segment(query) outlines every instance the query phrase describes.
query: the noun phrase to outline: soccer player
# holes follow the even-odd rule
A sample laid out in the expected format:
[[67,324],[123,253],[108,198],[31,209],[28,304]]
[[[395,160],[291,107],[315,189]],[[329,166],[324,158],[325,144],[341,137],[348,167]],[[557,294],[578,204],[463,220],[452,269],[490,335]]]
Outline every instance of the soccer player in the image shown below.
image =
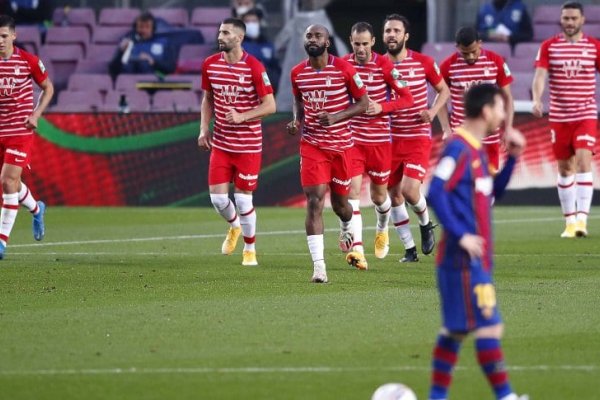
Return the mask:
[[[387,50],[386,54],[394,64],[399,80],[407,84],[414,100],[414,106],[393,113],[391,119],[392,147],[392,168],[388,186],[392,202],[391,217],[397,232],[405,248],[405,254],[401,262],[418,262],[417,251],[409,225],[409,216],[405,203],[405,199],[418,216],[421,236],[421,249],[424,254],[430,254],[435,247],[434,225],[430,220],[425,197],[422,194],[420,189],[428,167],[431,145],[431,122],[449,98],[449,90],[443,79],[437,66],[432,58],[407,48],[406,43],[409,38],[410,25],[408,19],[398,14],[393,14],[386,17],[384,24],[383,40]],[[437,95],[430,109],[427,103],[427,82],[435,89]],[[383,231],[387,232],[387,224]]]
[[[389,112],[412,106],[413,102],[412,95],[404,82],[398,79],[393,65],[389,59],[371,50],[375,43],[374,30],[368,22],[357,22],[351,29],[350,41],[354,52],[343,57],[354,66],[366,88],[369,98],[369,106],[366,113],[353,117],[350,122],[354,145],[350,151],[352,168],[351,173],[352,177],[349,201],[353,209],[352,231],[354,240],[353,251],[346,256],[349,263],[360,269],[367,269],[368,265],[364,253],[362,238],[362,217],[360,211],[360,195],[363,174],[368,174],[370,181],[370,197],[375,206],[377,218],[377,230],[375,240],[375,257],[384,258],[389,248],[387,237],[387,223],[391,209],[391,200],[387,192],[387,183],[389,178],[391,165],[391,144]],[[387,101],[389,92],[396,92],[396,101]]]
[[[464,93],[471,86],[475,84],[488,83],[497,85],[505,97],[506,116],[505,125],[505,130],[513,130],[514,108],[513,99],[510,86],[513,80],[510,70],[504,60],[500,55],[481,47],[481,40],[476,29],[472,27],[465,27],[458,30],[456,34],[456,46],[458,51],[447,58],[440,65],[441,74],[450,88],[452,112],[450,120],[451,129],[456,129],[464,122],[464,107],[463,103]],[[500,130],[483,139],[483,143],[494,172],[498,170],[500,161]],[[444,107],[440,110],[439,118],[442,125],[445,129],[444,136],[447,137],[448,108]]]
[[[33,140],[33,132],[37,127],[39,118],[50,103],[54,90],[52,83],[42,61],[36,56],[13,45],[16,38],[15,22],[10,16],[0,15],[0,56],[2,60],[0,71],[0,157],[2,161],[0,180],[2,184],[3,202],[0,217],[0,260],[4,257],[6,247],[17,215],[19,204],[23,204],[33,215],[33,235],[35,240],[42,240],[45,234],[44,215],[46,207],[44,203],[35,199],[21,178],[23,168],[28,166]],[[33,97],[33,81],[43,90],[35,109]]]
[[595,99],[596,79],[596,71],[600,71],[600,41],[583,33],[582,28],[585,21],[582,4],[575,2],[567,2],[562,7],[560,21],[563,32],[542,43],[535,62],[535,73],[532,85],[533,103],[533,116],[542,117],[543,113],[542,96],[547,76],[549,80],[550,100],[549,117],[552,146],[558,167],[558,194],[566,225],[561,238],[587,237],[587,224],[593,193],[592,159],[597,133],[597,107]]
[[465,122],[449,139],[434,173],[430,186],[428,199],[444,229],[437,255],[437,279],[441,302],[442,326],[433,352],[432,377],[429,400],[447,400],[454,366],[457,362],[462,341],[470,333],[474,334],[477,359],[498,400],[525,400],[526,396],[519,397],[513,393],[504,363],[500,340],[503,332],[503,325],[497,306],[495,289],[492,277],[493,266],[491,206],[493,197],[499,198],[508,183],[518,155],[522,153],[525,143],[524,137],[516,130],[506,131],[505,138],[508,157],[502,170],[493,178],[481,143],[485,136],[493,133],[506,117],[503,91],[493,84],[476,84],[466,92],[464,103]]
[[349,123],[349,119],[366,111],[368,106],[368,96],[362,80],[352,65],[344,60],[329,54],[330,38],[328,30],[323,25],[313,24],[306,29],[304,37],[304,47],[309,58],[294,67],[291,72],[292,89],[294,94],[293,119],[287,126],[288,134],[295,135],[300,129],[301,122],[304,123],[300,145],[301,171],[301,182],[307,201],[307,214],[305,224],[309,250],[313,263],[313,273],[311,281],[315,283],[324,283],[328,281],[324,259],[323,220],[322,215],[327,188],[331,188],[331,205],[341,222],[340,249],[347,252],[352,248],[353,238],[351,233],[352,223],[352,207],[348,201],[351,178],[349,150],[353,144]]
[[[240,233],[243,233],[244,245],[242,265],[249,266],[258,265],[255,247],[256,213],[253,204],[253,192],[257,187],[257,182],[261,164],[262,138],[261,118],[275,112],[276,108],[272,87],[264,67],[257,59],[245,52],[241,46],[245,33],[245,25],[240,19],[228,18],[221,23],[218,33],[218,44],[220,52],[206,58],[202,70],[202,87],[204,94],[201,106],[201,119],[198,143],[200,148],[211,151],[209,170],[209,188],[211,200],[215,210],[231,225],[222,246],[222,253],[228,255],[234,252]],[[228,196],[230,182],[234,183],[235,206]],[[213,115],[215,119],[212,133],[208,127]]]

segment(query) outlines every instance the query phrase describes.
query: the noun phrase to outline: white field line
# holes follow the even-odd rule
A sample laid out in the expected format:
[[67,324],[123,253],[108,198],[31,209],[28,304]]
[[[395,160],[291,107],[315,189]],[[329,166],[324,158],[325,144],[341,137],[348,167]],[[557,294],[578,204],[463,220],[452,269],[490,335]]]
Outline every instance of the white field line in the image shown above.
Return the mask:
[[[221,368],[199,367],[177,368],[138,368],[134,367],[122,368],[45,369],[33,370],[8,370],[0,371],[0,376],[45,376],[68,375],[113,375],[136,374],[140,375],[163,374],[271,374],[282,373],[286,374],[293,373],[344,373],[382,371],[398,372],[405,371],[430,371],[430,366],[406,366],[384,367],[338,367],[317,366],[313,367],[257,367]],[[532,371],[536,372],[543,371],[570,371],[591,373],[599,371],[599,366],[595,365],[534,365],[530,366],[508,366],[508,370],[525,372]],[[478,367],[460,367],[456,370],[479,370]]]
[[[192,240],[199,239],[222,238],[224,234],[220,233],[218,234],[184,235],[168,236],[163,236],[140,238],[101,239],[57,242],[48,242],[24,244],[15,244],[10,246],[11,249],[19,248],[38,247],[61,246],[78,245],[124,243],[161,241],[170,240]],[[527,223],[557,221],[564,219],[561,217],[554,217],[552,218],[511,219],[501,220],[495,220],[494,224]],[[305,230],[287,230],[283,231],[259,231],[256,235],[265,236],[285,235],[296,234],[305,234]],[[336,232],[340,229],[334,228],[324,229],[328,232]],[[600,216],[591,216],[587,219],[598,219]],[[362,230],[374,230],[374,227],[367,227]]]

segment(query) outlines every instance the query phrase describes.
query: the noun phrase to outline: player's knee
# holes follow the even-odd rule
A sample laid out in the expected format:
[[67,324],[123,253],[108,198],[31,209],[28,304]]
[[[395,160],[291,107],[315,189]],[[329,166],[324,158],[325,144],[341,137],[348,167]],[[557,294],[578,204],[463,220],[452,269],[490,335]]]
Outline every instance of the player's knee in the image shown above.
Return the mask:
[[12,177],[8,176],[2,176],[1,180],[3,193],[13,193],[18,192],[19,188],[20,179],[16,179]]
[[210,196],[211,202],[216,210],[219,211],[224,210],[229,204],[229,198],[227,194],[212,194],[211,192]]

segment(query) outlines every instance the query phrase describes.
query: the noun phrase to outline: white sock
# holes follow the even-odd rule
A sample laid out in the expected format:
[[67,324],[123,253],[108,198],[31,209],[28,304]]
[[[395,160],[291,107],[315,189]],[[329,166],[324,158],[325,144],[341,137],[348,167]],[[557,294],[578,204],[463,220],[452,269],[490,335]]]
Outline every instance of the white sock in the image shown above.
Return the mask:
[[341,221],[343,220],[339,219],[340,224],[340,228],[342,232],[346,232],[348,231],[352,232],[353,225],[353,219],[351,216],[351,219],[347,221]]
[[376,204],[375,208],[377,220],[377,232],[387,231],[391,212],[391,200],[388,194],[385,200],[379,207]]
[[592,172],[588,172],[586,173],[579,173],[575,175],[576,187],[576,198],[577,220],[586,223],[588,214],[589,214],[594,190],[593,185],[593,179]]
[[410,229],[410,222],[408,212],[404,202],[400,206],[392,207],[391,214],[391,218],[400,239],[403,242],[405,249],[416,247]]
[[0,214],[0,244],[1,242],[5,247],[6,245],[15,222],[19,207],[19,193],[11,193],[9,194],[3,194],[3,203]]
[[235,200],[240,216],[240,222],[245,243],[244,248],[245,251],[255,251],[255,237],[257,216],[253,204],[253,194],[234,193]]
[[564,177],[558,174],[557,185],[559,198],[562,211],[567,223],[574,223],[576,220],[576,197],[575,176],[573,175],[568,176]]
[[364,254],[363,242],[362,237],[363,224],[362,217],[360,209],[360,200],[348,200],[352,207],[353,211],[352,223],[353,243],[353,250]]
[[37,202],[27,187],[24,182],[21,182],[21,188],[19,192],[19,203],[28,209],[31,213],[35,215],[39,212],[39,208]]
[[410,204],[412,209],[417,215],[419,220],[419,224],[423,226],[428,224],[430,220],[429,217],[426,200],[424,196],[420,193],[420,198],[416,204]]
[[324,240],[323,233],[319,235],[307,235],[307,241],[309,250],[313,263],[322,262],[324,263]]
[[211,201],[215,209],[233,228],[240,227],[240,221],[234,205],[232,201],[229,198],[227,194],[214,194],[210,194]]

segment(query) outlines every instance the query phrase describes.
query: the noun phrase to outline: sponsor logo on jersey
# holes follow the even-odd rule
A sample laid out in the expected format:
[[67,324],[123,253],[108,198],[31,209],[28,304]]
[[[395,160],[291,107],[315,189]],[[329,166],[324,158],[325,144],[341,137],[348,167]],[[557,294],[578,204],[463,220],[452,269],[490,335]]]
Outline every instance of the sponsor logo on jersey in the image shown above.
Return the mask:
[[271,83],[269,78],[267,72],[262,72],[261,76],[264,84],[266,86],[271,86]]
[[507,77],[511,76],[511,71],[506,62],[502,64],[504,65],[503,66],[504,72]]
[[258,177],[258,175],[254,175],[239,173],[238,175],[240,179],[246,180],[249,181],[256,180]]
[[572,59],[571,60],[567,60],[563,62],[563,68],[562,68],[567,78],[575,78],[579,73],[582,69],[581,60]]
[[228,104],[232,104],[236,103],[238,97],[240,92],[240,88],[238,86],[232,85],[223,85],[221,88],[221,95],[223,98],[225,103]]
[[397,80],[401,78],[401,73],[397,70],[394,67],[391,72],[393,79]]
[[332,182],[343,186],[349,186],[351,181],[351,179],[346,180],[342,180],[335,177],[333,177],[332,180]]
[[315,90],[307,93],[306,101],[309,107],[314,111],[318,111],[323,109],[327,99],[326,90]]
[[21,152],[15,149],[8,148],[7,150],[6,148],[6,153],[9,154],[16,155],[14,156],[25,158],[27,157],[27,153]]
[[42,73],[45,73],[46,71],[46,69],[42,61],[40,60],[38,60],[38,65]]
[[14,77],[8,77],[4,78],[0,78],[0,94],[1,94],[5,96],[9,96],[11,95],[16,83],[16,81]]
[[386,170],[388,171],[368,171],[368,175],[371,176],[384,178],[390,175],[391,170]]
[[438,63],[434,61],[434,65],[433,63],[434,69],[437,75],[440,75],[440,70],[437,64]]
[[426,170],[422,166],[417,164],[407,163],[406,166],[407,168],[416,170],[424,174],[426,173]]

